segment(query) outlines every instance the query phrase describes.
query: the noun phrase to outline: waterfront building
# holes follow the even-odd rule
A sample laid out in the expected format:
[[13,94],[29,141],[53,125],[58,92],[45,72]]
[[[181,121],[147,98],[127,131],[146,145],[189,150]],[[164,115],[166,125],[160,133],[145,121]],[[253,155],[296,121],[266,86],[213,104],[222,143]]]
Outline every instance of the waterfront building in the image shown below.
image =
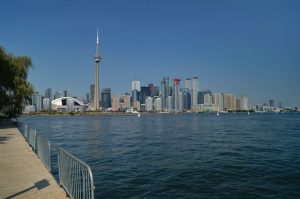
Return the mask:
[[145,101],[145,110],[148,111],[153,111],[153,98],[148,96]]
[[141,105],[139,101],[134,101],[133,103],[133,107],[138,111],[142,110],[141,109]]
[[174,110],[175,112],[179,111],[179,91],[180,79],[176,78],[174,80],[173,78],[174,93]]
[[210,93],[208,93],[204,95],[204,104],[213,104],[212,94]]
[[214,96],[215,96],[214,99],[215,97],[214,104],[217,106],[218,110],[219,111],[223,111],[224,109],[224,95],[221,93],[215,93]]
[[43,110],[51,110],[51,103],[49,102],[51,102],[49,98],[44,98],[43,101]]
[[111,88],[104,88],[103,90],[102,88],[101,97],[101,104],[102,102],[101,106],[104,108],[108,108],[111,107],[112,104],[111,99]]
[[126,109],[131,107],[131,99],[130,95],[127,94],[122,96],[123,102],[123,104],[124,102],[123,107],[127,108]]
[[81,112],[85,110],[84,104],[80,101],[77,99],[70,97],[62,97],[57,99],[56,99],[51,102],[51,109],[60,112]]
[[192,91],[191,89],[192,95],[192,106],[196,105],[197,103],[198,105],[198,99],[199,85],[199,81],[198,77],[193,77],[192,80]]
[[42,109],[42,101],[43,97],[41,95],[40,96],[38,92],[35,92],[33,96],[32,97],[32,105],[35,106],[35,110],[37,111],[41,111]]
[[218,107],[214,104],[198,104],[192,107],[192,112],[214,112],[218,111]]
[[90,87],[90,96],[89,94],[90,98],[90,103],[93,104],[94,100],[95,84],[91,84]]
[[236,96],[235,96],[231,94],[224,94],[224,110],[231,111],[236,111]]
[[169,112],[173,111],[174,103],[172,102],[174,102],[173,98],[175,97],[171,96],[168,96],[167,101],[167,105],[166,103],[167,107],[167,111]]
[[178,111],[182,112],[184,109],[184,94],[181,90],[178,95]]
[[45,91],[45,98],[49,98],[50,99],[50,103],[53,99],[52,89],[51,88],[47,88]]
[[141,86],[140,81],[136,80],[135,80],[133,81],[132,82],[132,91],[134,90],[138,90],[136,91],[139,92],[141,91]]
[[99,105],[99,88],[100,90],[99,85],[99,64],[101,60],[99,49],[99,33],[97,29],[96,42],[96,54],[94,58],[95,64],[96,62],[96,72],[95,87],[93,103],[93,109],[95,110],[99,110],[100,106]]
[[154,110],[157,111],[162,111],[162,99],[159,97],[155,99],[154,102]]
[[115,111],[119,111],[120,107],[120,96],[118,95],[114,96],[112,98],[112,110]]
[[244,95],[241,96],[240,105],[240,110],[244,111],[248,111],[249,109],[249,107],[248,98]]

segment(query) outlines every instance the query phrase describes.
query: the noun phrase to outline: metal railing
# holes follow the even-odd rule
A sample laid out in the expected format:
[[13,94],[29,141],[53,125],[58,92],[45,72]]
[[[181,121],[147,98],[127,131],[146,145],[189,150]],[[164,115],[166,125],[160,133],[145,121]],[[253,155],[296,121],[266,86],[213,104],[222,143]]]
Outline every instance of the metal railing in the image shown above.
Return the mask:
[[48,170],[51,171],[51,150],[50,141],[42,136],[38,135],[37,136],[37,154],[39,158]]
[[27,141],[28,139],[28,126],[26,123],[24,126],[24,136]]
[[36,130],[34,129],[29,128],[28,135],[28,140],[29,144],[33,149],[35,152],[36,148]]
[[58,149],[58,164],[60,184],[65,190],[71,199],[94,199],[94,189],[95,189],[94,185],[92,172],[89,166],[85,163],[74,156],[62,148],[60,146]]

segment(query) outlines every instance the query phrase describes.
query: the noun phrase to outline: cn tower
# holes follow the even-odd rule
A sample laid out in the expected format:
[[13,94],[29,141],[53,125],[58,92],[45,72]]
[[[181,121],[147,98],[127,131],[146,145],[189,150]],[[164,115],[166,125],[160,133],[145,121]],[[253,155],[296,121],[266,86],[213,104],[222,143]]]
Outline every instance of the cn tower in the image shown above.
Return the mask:
[[96,43],[96,54],[94,60],[96,64],[96,74],[95,87],[94,96],[93,109],[95,110],[99,110],[100,106],[99,108],[99,63],[101,60],[99,49],[99,33],[97,28]]

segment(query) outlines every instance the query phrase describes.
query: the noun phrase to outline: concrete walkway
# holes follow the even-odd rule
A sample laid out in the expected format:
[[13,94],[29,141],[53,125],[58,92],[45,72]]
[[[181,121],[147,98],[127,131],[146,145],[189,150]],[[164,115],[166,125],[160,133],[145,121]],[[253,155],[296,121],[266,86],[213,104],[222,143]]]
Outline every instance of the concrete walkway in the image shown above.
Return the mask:
[[10,120],[2,120],[0,123],[0,198],[10,199],[11,198],[34,199],[60,199],[67,198],[65,192],[57,183],[54,178],[37,157],[19,131]]

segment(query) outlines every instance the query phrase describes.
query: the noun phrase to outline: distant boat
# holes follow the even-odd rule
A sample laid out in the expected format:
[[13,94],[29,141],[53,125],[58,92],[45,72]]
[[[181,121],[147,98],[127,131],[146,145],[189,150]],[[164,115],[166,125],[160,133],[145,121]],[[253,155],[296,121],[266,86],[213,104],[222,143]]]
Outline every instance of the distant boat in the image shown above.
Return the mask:
[[217,112],[217,116],[219,116],[219,112]]
[[139,112],[137,116],[140,117],[141,116]]
[[250,115],[250,112],[248,110],[248,115]]

